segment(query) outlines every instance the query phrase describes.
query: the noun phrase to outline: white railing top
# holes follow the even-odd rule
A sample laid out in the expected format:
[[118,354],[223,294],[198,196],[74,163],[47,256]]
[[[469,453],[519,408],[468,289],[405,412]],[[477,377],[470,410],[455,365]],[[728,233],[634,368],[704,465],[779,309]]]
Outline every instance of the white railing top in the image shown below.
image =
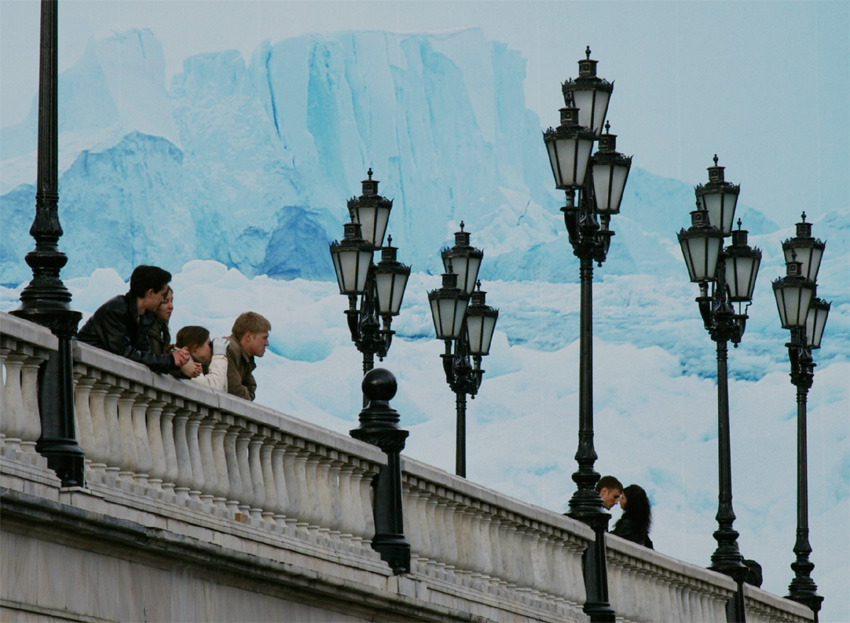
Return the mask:
[[58,339],[46,328],[5,312],[0,312],[0,332],[4,335],[48,349],[55,350],[58,348]]
[[404,456],[402,466],[405,479],[409,482],[411,478],[443,488],[448,493],[452,493],[466,497],[488,506],[493,510],[498,509],[524,518],[530,522],[535,522],[569,532],[578,537],[591,541],[595,538],[593,530],[585,524],[560,513],[528,504],[425,463]]

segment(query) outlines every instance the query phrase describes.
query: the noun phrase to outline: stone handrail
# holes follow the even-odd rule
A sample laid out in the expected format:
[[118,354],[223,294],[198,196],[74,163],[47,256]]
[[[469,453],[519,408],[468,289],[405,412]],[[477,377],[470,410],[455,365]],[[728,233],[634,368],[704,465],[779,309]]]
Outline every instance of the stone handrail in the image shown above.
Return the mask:
[[[146,367],[84,344],[74,343],[75,406],[78,440],[86,455],[87,488],[100,496],[128,495],[249,525],[265,531],[346,553],[373,569],[386,569],[369,545],[374,532],[371,480],[386,463],[386,455],[372,446],[264,407],[188,382],[150,372]],[[581,554],[594,537],[592,529],[563,515],[523,503],[404,456],[402,479],[405,535],[412,547],[411,577],[427,578],[432,601],[436,595],[474,595],[481,604],[509,601],[518,611],[547,612],[558,620],[587,620],[581,609],[585,599]],[[609,599],[619,621],[726,621],[725,605],[736,589],[730,578],[607,535]],[[34,449],[40,435],[37,371],[57,342],[47,329],[0,312],[0,363],[5,377],[0,393],[0,449],[4,458],[12,457],[23,463],[47,465]],[[751,587],[745,587],[748,621],[812,621],[809,609]]]

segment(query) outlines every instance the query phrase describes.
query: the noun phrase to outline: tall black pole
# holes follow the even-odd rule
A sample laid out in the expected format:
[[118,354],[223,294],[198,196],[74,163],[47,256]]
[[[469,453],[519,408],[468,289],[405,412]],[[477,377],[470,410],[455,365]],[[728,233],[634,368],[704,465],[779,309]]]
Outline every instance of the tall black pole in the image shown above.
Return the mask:
[[[604,510],[602,500],[594,487],[600,476],[593,468],[598,457],[593,445],[593,417],[592,300],[593,259],[586,249],[580,256],[580,368],[579,391],[579,444],[575,458],[580,468],[571,476],[578,488],[570,501],[568,515],[589,525],[595,531],[595,541],[588,548],[583,557],[584,572],[587,595],[584,610],[593,622],[605,623],[615,621],[615,610],[610,606],[608,594],[605,535],[610,517]],[[576,255],[581,250],[577,246]]]
[[788,345],[792,367],[791,378],[797,390],[797,516],[796,542],[793,550],[797,559],[790,565],[795,575],[789,586],[788,598],[808,606],[813,611],[815,623],[824,597],[817,595],[817,587],[811,575],[815,565],[808,559],[812,551],[809,539],[808,515],[807,456],[807,394],[813,383],[814,367],[811,350],[806,344],[804,329],[798,328],[791,331],[791,341]]
[[466,391],[456,391],[456,475],[466,478],[466,454],[465,450],[466,446]]
[[716,286],[712,298],[702,297],[698,299],[712,340],[716,342],[717,358],[718,438],[718,466],[719,486],[717,515],[718,528],[713,535],[719,546],[712,555],[709,568],[729,576],[737,582],[738,589],[726,608],[729,622],[744,623],[746,619],[743,586],[748,570],[737,543],[738,533],[733,526],[735,518],[732,501],[731,446],[728,382],[728,340],[739,341],[743,332],[743,326],[735,316],[734,309],[726,296],[727,287],[725,278],[726,272],[725,260],[721,256],[716,269]]
[[21,293],[21,307],[10,313],[49,328],[58,339],[58,348],[39,371],[38,398],[42,432],[36,450],[47,458],[48,466],[56,472],[63,486],[84,486],[84,454],[76,439],[73,386],[73,363],[70,339],[75,335],[81,314],[70,309],[71,295],[58,275],[68,259],[58,248],[58,240],[63,234],[58,215],[58,0],[42,0],[41,11],[37,187],[35,218],[30,230],[35,242],[35,249],[26,255],[26,262],[33,270],[33,278]]
[[592,258],[585,255],[580,258],[580,342],[579,417],[579,443],[575,458],[580,468],[571,476],[578,488],[569,502],[570,516],[580,519],[586,516],[594,516],[603,512],[604,508],[601,498],[594,488],[600,476],[593,468],[598,456],[594,448],[593,413],[593,367],[592,344],[592,283],[593,273]]
[[735,516],[732,503],[731,452],[728,390],[727,341],[718,339],[717,344],[718,410],[718,451],[719,483],[718,510],[716,516],[719,529],[713,534],[719,546],[712,556],[710,568],[730,576],[738,583],[738,589],[728,607],[729,621],[744,623],[746,614],[742,586],[747,570],[737,544],[738,533],[733,527]]

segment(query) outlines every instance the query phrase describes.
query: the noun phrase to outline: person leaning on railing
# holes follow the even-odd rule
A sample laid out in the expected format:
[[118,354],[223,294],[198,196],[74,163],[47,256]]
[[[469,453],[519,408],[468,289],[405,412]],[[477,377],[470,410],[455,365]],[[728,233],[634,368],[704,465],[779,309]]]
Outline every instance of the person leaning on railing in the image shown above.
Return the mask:
[[171,273],[155,266],[142,265],[135,268],[130,278],[130,291],[111,299],[98,308],[79,331],[76,337],[80,341],[143,364],[155,372],[164,373],[177,369],[189,361],[190,356],[187,348],[177,349],[168,354],[155,354],[150,352],[148,333],[156,320],[155,312],[162,303],[168,291]]
[[229,338],[219,337],[211,341],[209,332],[205,327],[191,325],[180,328],[175,339],[177,348],[187,347],[191,356],[191,361],[172,373],[175,377],[188,380],[219,391],[227,391],[227,365],[226,352]]
[[255,397],[257,385],[252,373],[256,366],[255,357],[262,357],[269,343],[268,336],[272,326],[266,318],[256,312],[245,312],[238,317],[234,323],[226,354],[228,363],[227,378],[229,393],[245,399],[253,401]]

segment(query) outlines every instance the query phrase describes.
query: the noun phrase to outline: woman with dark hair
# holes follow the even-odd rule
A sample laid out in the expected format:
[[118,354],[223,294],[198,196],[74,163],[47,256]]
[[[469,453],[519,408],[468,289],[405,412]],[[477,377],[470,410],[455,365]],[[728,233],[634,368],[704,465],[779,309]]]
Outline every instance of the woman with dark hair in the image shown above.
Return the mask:
[[620,505],[624,512],[612,531],[613,534],[647,547],[654,550],[653,545],[648,535],[651,524],[651,506],[646,492],[638,485],[632,484],[625,488],[619,500]]
[[148,331],[149,348],[151,353],[158,354],[167,354],[174,350],[174,346],[171,342],[171,337],[169,329],[169,321],[174,309],[173,300],[173,292],[172,287],[168,286],[162,302],[155,311],[156,320]]

